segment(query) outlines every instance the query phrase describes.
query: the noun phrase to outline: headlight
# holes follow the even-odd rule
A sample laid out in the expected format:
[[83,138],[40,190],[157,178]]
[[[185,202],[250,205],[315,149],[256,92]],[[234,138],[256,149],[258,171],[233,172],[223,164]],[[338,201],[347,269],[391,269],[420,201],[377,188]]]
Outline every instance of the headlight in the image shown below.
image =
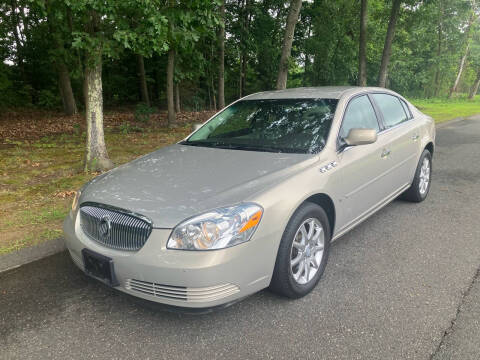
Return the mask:
[[173,231],[167,243],[167,248],[172,249],[195,250],[208,250],[219,249],[233,246],[250,240],[262,217],[263,210],[259,205],[251,203],[246,203],[235,206],[217,209],[192,218],[178,225]]
[[77,191],[76,190],[75,195],[72,204],[72,211],[75,212],[76,212],[78,208],[79,200],[81,194],[81,190]]

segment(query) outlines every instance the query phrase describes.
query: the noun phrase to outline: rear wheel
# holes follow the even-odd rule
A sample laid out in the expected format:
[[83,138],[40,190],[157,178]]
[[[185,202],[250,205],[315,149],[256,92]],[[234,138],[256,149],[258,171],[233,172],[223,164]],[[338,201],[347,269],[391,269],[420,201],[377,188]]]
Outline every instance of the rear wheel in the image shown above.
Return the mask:
[[318,205],[311,203],[305,203],[296,211],[290,220],[283,234],[277,256],[274,272],[270,286],[271,290],[285,296],[292,298],[299,298],[306,295],[315,287],[324,271],[327,262],[330,240],[330,231],[328,219],[324,210]]
[[411,186],[402,196],[403,199],[414,202],[420,202],[426,199],[430,188],[431,182],[432,156],[428,150],[424,150],[421,156],[416,170],[414,179]]

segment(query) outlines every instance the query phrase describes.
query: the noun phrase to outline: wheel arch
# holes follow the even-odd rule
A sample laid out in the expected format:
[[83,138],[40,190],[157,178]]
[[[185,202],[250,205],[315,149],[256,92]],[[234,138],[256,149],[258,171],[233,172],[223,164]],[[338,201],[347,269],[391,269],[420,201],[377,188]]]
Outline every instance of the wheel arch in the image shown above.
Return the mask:
[[304,203],[309,202],[316,204],[322,207],[326,213],[328,218],[330,229],[331,236],[333,236],[335,227],[336,215],[336,211],[334,203],[330,196],[324,193],[318,193],[310,196],[302,202],[299,207],[303,205]]
[[433,157],[434,150],[434,146],[433,142],[429,141],[431,142],[427,143],[424,149],[428,150]]

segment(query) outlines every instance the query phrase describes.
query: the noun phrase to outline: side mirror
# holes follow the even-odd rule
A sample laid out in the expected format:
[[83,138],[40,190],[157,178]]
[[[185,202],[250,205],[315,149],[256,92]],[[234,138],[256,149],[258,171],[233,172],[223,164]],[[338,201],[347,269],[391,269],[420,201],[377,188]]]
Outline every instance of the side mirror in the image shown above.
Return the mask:
[[193,131],[197,131],[200,127],[202,127],[203,124],[199,123],[195,123],[194,125],[193,123],[192,129]]
[[353,146],[370,144],[376,142],[377,138],[377,131],[374,129],[366,129],[354,128],[349,131],[348,136],[344,139],[345,143],[349,146]]

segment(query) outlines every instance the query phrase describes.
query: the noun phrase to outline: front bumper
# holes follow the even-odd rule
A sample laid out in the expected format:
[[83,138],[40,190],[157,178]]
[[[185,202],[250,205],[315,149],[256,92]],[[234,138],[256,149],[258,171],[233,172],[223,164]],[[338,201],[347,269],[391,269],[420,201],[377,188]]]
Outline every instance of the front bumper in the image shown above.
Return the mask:
[[154,229],[144,246],[137,252],[121,251],[105,247],[92,240],[83,233],[79,223],[79,217],[71,214],[64,221],[65,242],[73,261],[81,270],[85,272],[81,250],[85,248],[108,257],[112,259],[115,276],[119,284],[115,288],[128,294],[152,301],[174,306],[194,308],[207,308],[227,304],[256,292],[268,286],[270,282],[276,253],[272,251],[272,242],[262,238],[261,232],[258,231],[250,241],[227,249],[208,251],[187,251],[166,249],[166,245],[171,229]]

